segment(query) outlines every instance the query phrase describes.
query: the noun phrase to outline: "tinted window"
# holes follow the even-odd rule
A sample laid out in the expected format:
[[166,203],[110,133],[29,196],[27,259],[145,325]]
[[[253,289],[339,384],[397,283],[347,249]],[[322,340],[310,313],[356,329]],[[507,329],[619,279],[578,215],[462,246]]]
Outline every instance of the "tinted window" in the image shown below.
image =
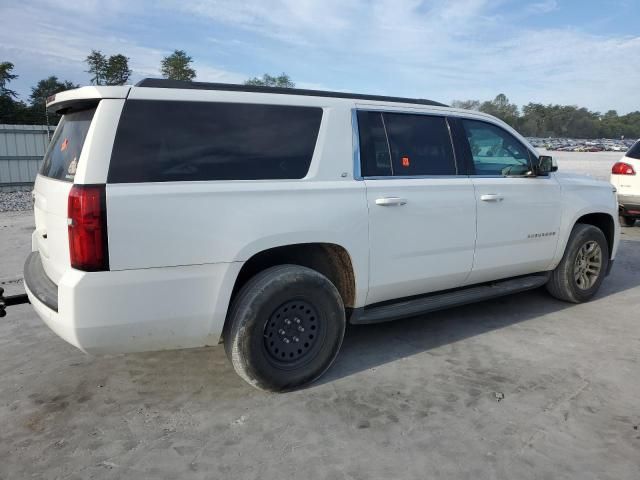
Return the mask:
[[130,100],[126,102],[117,132],[107,181],[114,183],[214,180],[285,179],[298,179],[306,176],[312,158],[322,116],[322,108],[226,103]]
[[67,114],[63,116],[45,154],[42,165],[40,170],[40,174],[55,179],[67,181],[73,181],[76,172],[81,151],[90,125],[95,112],[95,108]]
[[446,121],[443,117],[420,115],[389,113],[384,113],[383,117],[391,153],[393,176],[418,175],[456,175],[456,170],[451,141]]
[[639,159],[640,159],[640,141],[638,141],[629,149],[625,155],[626,156],[630,158]]
[[391,164],[389,149],[382,119],[382,114],[378,112],[358,111],[358,124],[360,147],[361,168],[363,176],[387,176],[392,175]]
[[529,157],[529,150],[513,136],[498,126],[486,122],[463,119],[462,123],[471,149],[476,175],[524,175],[530,170]]

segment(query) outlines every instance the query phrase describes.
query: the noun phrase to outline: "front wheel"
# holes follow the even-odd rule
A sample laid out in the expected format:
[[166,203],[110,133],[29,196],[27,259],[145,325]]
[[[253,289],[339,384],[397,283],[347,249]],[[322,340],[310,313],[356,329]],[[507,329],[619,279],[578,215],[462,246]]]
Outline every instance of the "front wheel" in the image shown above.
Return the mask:
[[271,391],[285,391],[312,382],[323,374],[334,361],[342,342],[346,326],[345,312],[341,296],[331,281],[317,271],[297,265],[281,265],[266,269],[249,280],[242,288],[233,302],[227,322],[230,322],[224,336],[225,350],[237,373],[250,384],[259,389]]
[[555,298],[574,303],[580,303],[590,300],[598,290],[603,280],[608,267],[609,259],[607,241],[602,231],[595,226],[583,224],[576,224],[570,236],[562,260],[553,272],[547,285],[547,289]]

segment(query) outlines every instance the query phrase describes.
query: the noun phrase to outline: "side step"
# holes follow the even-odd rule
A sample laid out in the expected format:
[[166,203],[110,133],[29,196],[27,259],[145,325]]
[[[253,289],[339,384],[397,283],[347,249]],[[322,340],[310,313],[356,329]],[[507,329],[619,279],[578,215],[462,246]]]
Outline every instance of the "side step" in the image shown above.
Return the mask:
[[351,324],[365,324],[376,323],[414,316],[447,308],[476,302],[537,288],[547,283],[550,273],[544,273],[515,278],[438,293],[430,294],[407,300],[400,300],[391,304],[375,305],[355,310],[350,320]]

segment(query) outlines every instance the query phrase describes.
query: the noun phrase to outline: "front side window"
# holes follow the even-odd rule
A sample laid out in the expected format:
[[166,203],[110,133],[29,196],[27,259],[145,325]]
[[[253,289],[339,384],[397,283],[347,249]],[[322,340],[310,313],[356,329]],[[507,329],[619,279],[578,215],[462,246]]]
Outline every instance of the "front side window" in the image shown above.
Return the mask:
[[496,125],[480,121],[461,119],[471,151],[476,175],[507,176],[513,176],[524,175],[530,171],[530,164],[529,151],[525,146],[509,133]]
[[277,105],[177,101],[127,100],[117,130],[108,176],[108,183],[227,180],[283,179],[300,179],[307,175],[313,155],[322,117],[322,108]]

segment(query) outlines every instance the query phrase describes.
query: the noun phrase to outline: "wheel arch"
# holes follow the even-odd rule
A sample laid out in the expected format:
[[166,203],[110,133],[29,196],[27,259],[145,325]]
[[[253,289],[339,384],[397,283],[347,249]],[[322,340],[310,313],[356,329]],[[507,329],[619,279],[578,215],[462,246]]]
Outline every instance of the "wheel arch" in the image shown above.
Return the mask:
[[580,217],[574,222],[574,226],[577,224],[585,224],[592,225],[600,229],[603,233],[607,241],[609,256],[611,260],[614,251],[615,231],[615,220],[609,213],[599,212],[585,214]]
[[279,246],[266,249],[253,254],[243,265],[236,277],[229,302],[229,306],[241,288],[248,280],[261,271],[276,265],[289,264],[304,266],[317,271],[327,277],[336,287],[342,298],[344,305],[349,309],[354,307],[356,300],[356,275],[353,260],[347,249],[340,245],[333,243],[319,243],[298,243]]

